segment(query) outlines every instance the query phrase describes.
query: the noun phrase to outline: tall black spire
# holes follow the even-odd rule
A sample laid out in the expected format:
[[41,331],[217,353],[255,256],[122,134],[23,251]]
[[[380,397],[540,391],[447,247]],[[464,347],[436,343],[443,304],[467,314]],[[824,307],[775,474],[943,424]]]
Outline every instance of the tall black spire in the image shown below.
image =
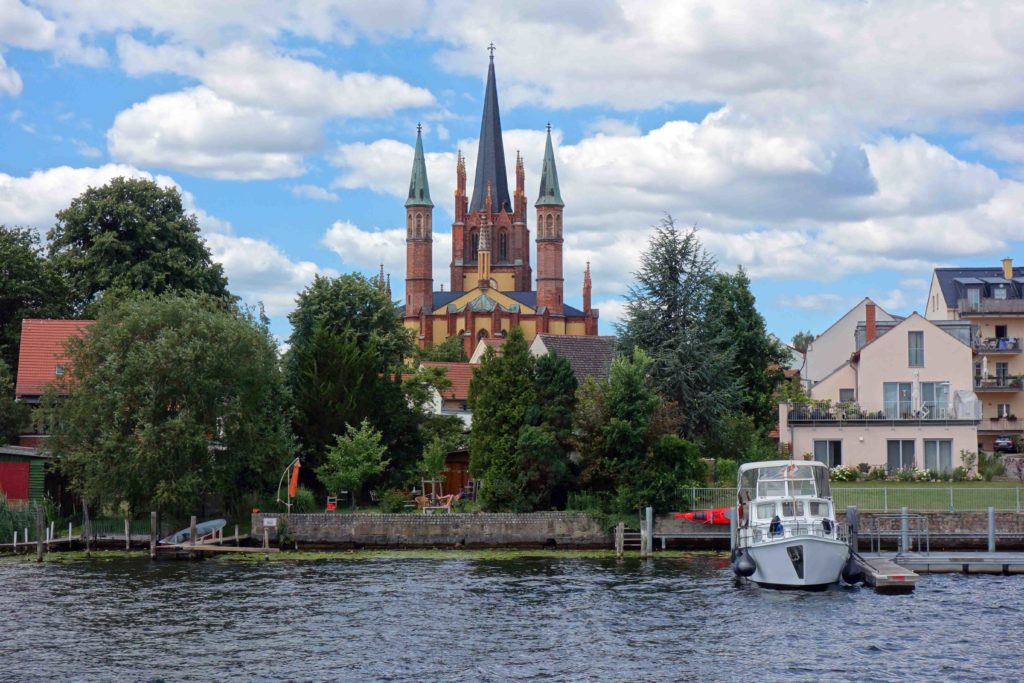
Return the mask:
[[495,77],[493,54],[492,50],[489,64],[475,175],[472,198],[469,206],[470,213],[484,209],[488,186],[491,187],[493,210],[512,212],[511,200],[509,195]]

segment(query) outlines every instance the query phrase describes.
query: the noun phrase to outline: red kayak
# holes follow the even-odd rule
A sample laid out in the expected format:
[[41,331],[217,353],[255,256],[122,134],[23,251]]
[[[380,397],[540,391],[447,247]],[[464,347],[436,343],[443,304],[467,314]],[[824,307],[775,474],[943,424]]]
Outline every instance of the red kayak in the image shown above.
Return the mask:
[[676,518],[686,519],[694,522],[717,525],[729,525],[730,521],[728,515],[730,508],[718,508],[714,509],[698,510],[682,513],[675,513]]

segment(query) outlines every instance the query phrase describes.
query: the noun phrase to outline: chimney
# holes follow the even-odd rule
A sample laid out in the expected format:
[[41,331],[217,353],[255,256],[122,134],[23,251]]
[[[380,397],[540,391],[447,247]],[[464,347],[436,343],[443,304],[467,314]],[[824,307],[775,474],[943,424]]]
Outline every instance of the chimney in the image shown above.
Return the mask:
[[876,306],[872,301],[868,301],[865,306],[866,328],[866,343],[870,343],[875,340],[877,332],[876,329]]
[[1007,257],[1002,260],[1003,277],[1008,280],[1013,279],[1013,261],[1011,257]]

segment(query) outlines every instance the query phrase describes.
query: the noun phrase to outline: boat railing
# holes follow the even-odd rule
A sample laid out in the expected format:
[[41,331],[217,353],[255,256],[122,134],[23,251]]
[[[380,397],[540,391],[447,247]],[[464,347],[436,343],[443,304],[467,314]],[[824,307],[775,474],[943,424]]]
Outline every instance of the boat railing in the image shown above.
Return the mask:
[[833,520],[823,518],[808,520],[791,520],[783,519],[777,526],[770,522],[758,522],[750,525],[751,532],[753,541],[758,543],[776,540],[800,537],[813,537],[847,541],[847,530],[845,525],[839,524]]

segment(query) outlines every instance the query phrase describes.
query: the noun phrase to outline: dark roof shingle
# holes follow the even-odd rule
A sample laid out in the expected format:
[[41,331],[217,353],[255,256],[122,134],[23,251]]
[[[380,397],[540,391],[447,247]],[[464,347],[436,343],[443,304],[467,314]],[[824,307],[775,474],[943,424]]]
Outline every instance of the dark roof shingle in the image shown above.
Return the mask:
[[596,380],[601,381],[608,378],[611,364],[615,357],[616,338],[612,336],[587,336],[540,334],[539,337],[547,350],[567,359],[572,367],[578,381],[582,382],[587,376],[592,376]]

